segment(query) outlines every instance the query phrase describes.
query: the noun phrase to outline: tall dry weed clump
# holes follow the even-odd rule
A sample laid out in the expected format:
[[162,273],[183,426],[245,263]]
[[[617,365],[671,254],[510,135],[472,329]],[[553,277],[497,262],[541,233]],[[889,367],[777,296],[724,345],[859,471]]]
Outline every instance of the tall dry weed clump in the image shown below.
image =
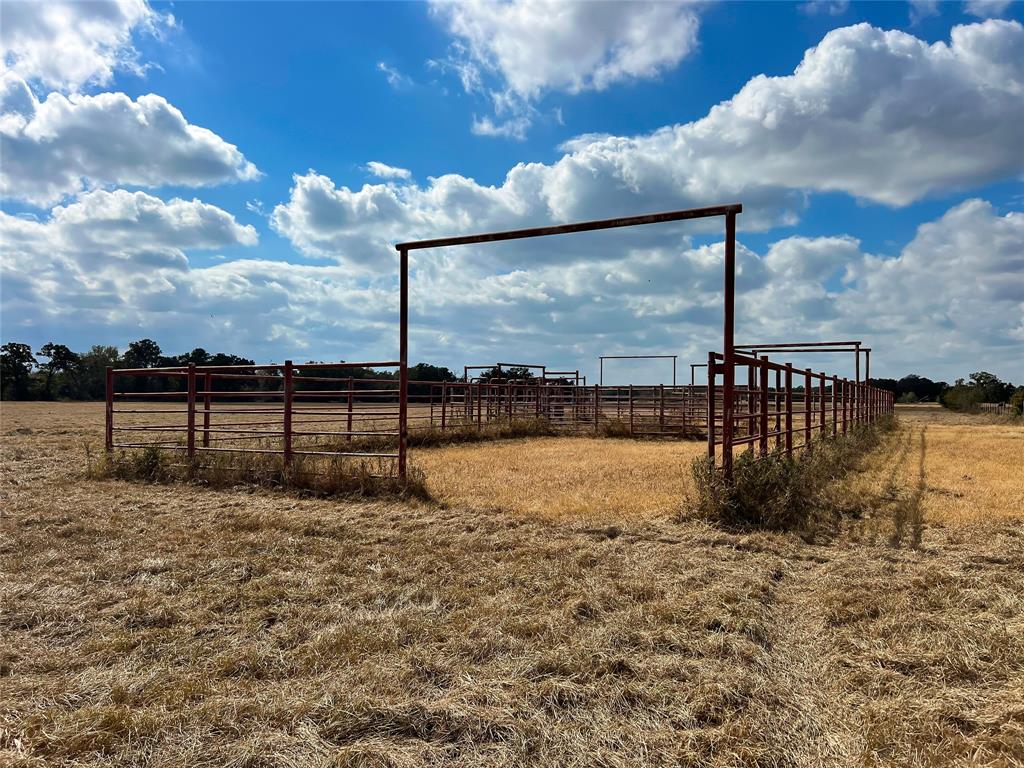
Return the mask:
[[695,493],[695,506],[700,517],[729,526],[751,526],[776,530],[797,530],[809,527],[824,515],[835,515],[835,501],[827,493],[828,489],[856,466],[864,455],[878,446],[885,435],[896,428],[895,416],[885,416],[872,425],[859,425],[846,434],[833,434],[813,442],[808,449],[791,456],[779,449],[758,459],[750,449],[734,460],[733,479],[729,482],[711,460],[705,457],[695,459],[692,465]]
[[87,474],[91,479],[113,479],[154,483],[189,482],[214,487],[232,487],[242,484],[304,492],[319,496],[387,497],[429,499],[424,472],[411,466],[404,480],[392,475],[384,461],[372,459],[359,460],[348,457],[296,456],[287,468],[281,456],[255,453],[217,453],[179,462],[172,461],[175,457],[157,447],[103,454],[99,460],[89,459]]

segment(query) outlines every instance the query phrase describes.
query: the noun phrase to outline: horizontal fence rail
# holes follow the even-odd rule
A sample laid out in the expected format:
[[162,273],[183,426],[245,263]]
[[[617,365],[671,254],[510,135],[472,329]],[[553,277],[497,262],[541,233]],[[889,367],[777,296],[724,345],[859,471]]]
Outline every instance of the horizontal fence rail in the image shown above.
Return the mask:
[[[444,382],[410,381],[403,399],[399,379],[391,374],[366,379],[366,369],[400,368],[398,362],[378,362],[295,364],[247,366],[188,366],[161,368],[107,369],[105,444],[107,450],[156,448],[182,452],[190,461],[207,454],[260,454],[279,457],[286,469],[299,456],[333,457],[373,462],[375,475],[400,475],[409,440],[430,431],[481,430],[494,425],[531,420],[541,421],[558,432],[677,439],[703,436],[706,429],[706,387],[655,385],[585,386],[572,379],[499,379]],[[356,368],[361,375],[345,375]]]
[[398,380],[390,377],[362,378],[346,375],[346,371],[397,368],[400,364],[392,361],[321,363],[248,366],[197,366],[106,370],[106,450],[151,448],[182,452],[189,460],[212,454],[260,454],[279,457],[287,469],[299,456],[358,459],[376,475],[393,476],[406,447],[401,439]]
[[473,428],[482,429],[488,424],[521,420],[543,420],[559,431],[587,433],[605,430],[621,435],[678,438],[703,435],[705,426],[705,386],[634,385],[624,386],[589,386],[538,380],[471,380],[467,382],[409,382],[409,422],[412,429],[428,426],[433,429],[444,430]]
[[751,452],[759,459],[773,452],[783,452],[788,455],[812,445],[814,441],[828,435],[847,433],[857,425],[874,423],[880,416],[894,412],[894,394],[865,383],[772,361],[767,358],[735,353],[732,380],[736,382],[729,391],[726,384],[718,385],[718,377],[725,379],[724,354],[710,353],[708,361],[708,391],[713,394],[706,399],[706,426],[709,458],[730,474],[737,449]]

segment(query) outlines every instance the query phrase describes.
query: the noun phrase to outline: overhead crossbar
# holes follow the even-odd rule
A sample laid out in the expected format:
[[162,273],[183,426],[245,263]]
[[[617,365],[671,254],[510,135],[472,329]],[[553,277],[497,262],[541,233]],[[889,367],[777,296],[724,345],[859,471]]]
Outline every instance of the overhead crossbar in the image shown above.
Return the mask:
[[636,216],[587,221],[569,224],[495,232],[408,242],[396,244],[396,249],[401,251],[482,243],[609,229],[693,219],[714,217],[742,213],[741,203]]

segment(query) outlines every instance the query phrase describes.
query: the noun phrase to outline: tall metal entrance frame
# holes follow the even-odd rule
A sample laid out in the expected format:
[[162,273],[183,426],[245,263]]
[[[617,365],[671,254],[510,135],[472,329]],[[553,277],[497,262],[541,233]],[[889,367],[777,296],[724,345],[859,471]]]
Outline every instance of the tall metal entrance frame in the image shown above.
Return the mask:
[[[400,375],[399,440],[398,473],[400,477],[406,477],[408,430],[408,387],[409,251],[585,232],[705,218],[725,217],[724,305],[723,342],[724,365],[723,382],[726,391],[731,392],[734,385],[735,265],[736,216],[743,211],[741,203],[626,217],[580,222],[568,224],[398,243],[394,245],[400,256],[400,318],[399,341]],[[731,438],[733,419],[731,398],[725,398],[723,432]]]

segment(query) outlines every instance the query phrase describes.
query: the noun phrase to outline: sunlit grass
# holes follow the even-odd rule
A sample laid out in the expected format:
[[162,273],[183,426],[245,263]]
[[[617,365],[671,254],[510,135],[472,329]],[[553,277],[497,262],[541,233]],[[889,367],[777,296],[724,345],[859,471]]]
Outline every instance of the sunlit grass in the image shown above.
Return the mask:
[[681,509],[692,484],[689,467],[693,457],[706,453],[706,443],[602,438],[556,437],[415,450],[412,455],[414,463],[425,470],[430,495],[450,505],[462,505],[554,519],[579,518],[635,521],[673,514]]

